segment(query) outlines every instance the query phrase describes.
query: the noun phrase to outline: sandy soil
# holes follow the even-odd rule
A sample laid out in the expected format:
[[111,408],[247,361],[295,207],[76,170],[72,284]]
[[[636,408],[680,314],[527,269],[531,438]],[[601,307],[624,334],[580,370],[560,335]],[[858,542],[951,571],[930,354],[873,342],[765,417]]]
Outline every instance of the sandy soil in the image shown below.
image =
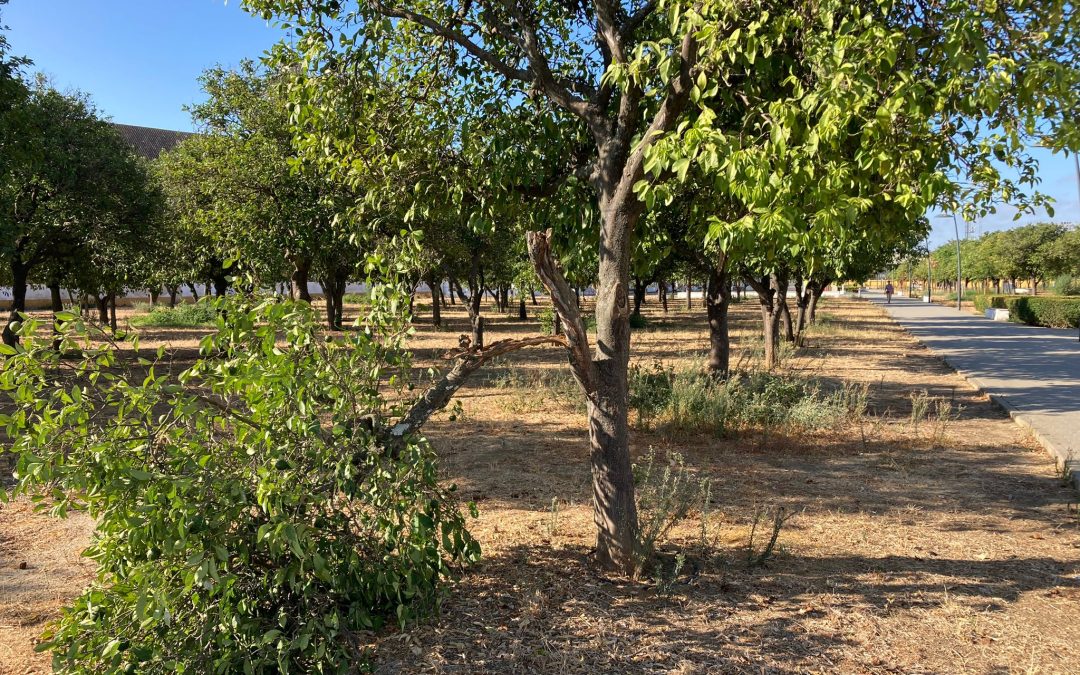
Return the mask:
[[[1076,496],[1061,483],[1048,456],[986,399],[867,302],[830,301],[805,350],[783,367],[831,386],[857,381],[870,387],[868,419],[813,433],[752,430],[724,438],[635,430],[634,453],[679,451],[698,474],[714,480],[709,546],[702,548],[699,513],[675,530],[661,552],[688,556],[675,580],[613,580],[599,575],[589,562],[593,536],[584,412],[568,384],[564,357],[557,350],[537,349],[512,355],[458,392],[463,414],[437,416],[428,429],[447,475],[481,510],[471,527],[484,549],[484,559],[451,590],[439,616],[409,630],[377,637],[376,672],[486,673],[563,672],[698,673],[736,672],[1074,673],[1080,647],[1080,522],[1071,505]],[[32,639],[93,573],[78,553],[86,541],[86,520],[52,521],[20,502],[0,507],[0,674],[45,671],[49,658],[31,651]],[[665,315],[649,302],[650,329],[634,332],[634,361],[688,366],[700,359],[706,338],[703,310],[674,309]],[[778,553],[762,567],[746,565],[748,529],[756,511],[767,504],[795,514],[780,533]],[[447,330],[420,329],[414,343],[420,364],[433,360],[468,328],[463,311],[451,307]],[[953,420],[910,423],[911,395],[922,391],[959,411]],[[751,363],[756,309],[749,303],[736,306],[734,340],[745,347],[732,362]],[[536,324],[490,316],[488,340],[537,333]],[[145,338],[191,347],[201,331],[146,331]]]

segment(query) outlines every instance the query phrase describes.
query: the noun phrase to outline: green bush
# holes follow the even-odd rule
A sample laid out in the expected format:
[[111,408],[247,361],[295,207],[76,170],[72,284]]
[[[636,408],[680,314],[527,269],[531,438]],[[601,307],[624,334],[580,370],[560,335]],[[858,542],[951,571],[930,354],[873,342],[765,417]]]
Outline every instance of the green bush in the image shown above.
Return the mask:
[[1007,295],[976,295],[973,299],[975,308],[980,314],[990,308],[1001,309],[1009,309],[1009,301],[1023,296]]
[[185,372],[167,375],[165,350],[130,359],[114,344],[87,340],[89,328],[74,314],[63,315],[61,351],[36,335],[41,323],[29,319],[21,328],[22,347],[0,349],[8,357],[0,374],[0,421],[17,459],[15,494],[28,493],[56,515],[85,508],[97,524],[88,554],[100,565],[98,578],[45,634],[43,647],[53,650],[54,668],[61,672],[314,673],[353,672],[364,659],[358,632],[408,622],[433,608],[445,580],[480,554],[450,493],[439,483],[434,454],[422,437],[410,435],[393,442],[372,419],[394,420],[405,411],[404,389],[380,390],[409,366],[400,350],[360,331],[326,341],[308,304],[265,300],[249,306],[231,298],[217,333],[203,339],[200,359]]
[[[550,305],[539,310],[536,315],[541,327],[541,332],[546,335],[555,335],[555,314],[554,310]],[[596,331],[596,320],[595,315],[589,314],[582,317],[587,331]]]
[[1080,280],[1068,275],[1062,275],[1057,278],[1053,285],[1053,292],[1062,296],[1080,296]]
[[542,333],[546,335],[555,335],[555,313],[552,307],[547,306],[540,309],[537,313],[537,318],[540,324]]
[[783,427],[797,429],[814,429],[834,427],[862,416],[867,407],[867,393],[864,387],[849,385],[829,393],[814,381],[762,371],[734,374],[726,380],[720,380],[698,367],[676,370],[656,362],[649,367],[631,366],[629,392],[629,406],[637,415],[637,425],[647,429],[657,422],[670,431],[723,434],[731,430],[746,427]]
[[629,318],[629,325],[631,329],[644,329],[648,326],[648,322],[644,315],[632,313]]
[[1032,325],[1059,328],[1076,328],[1080,323],[1080,297],[1028,296],[1016,296],[1007,303],[1010,311],[1010,321]]
[[199,327],[213,324],[218,316],[218,312],[213,303],[205,300],[195,303],[188,303],[180,304],[172,308],[160,305],[152,307],[148,313],[144,315],[133,317],[130,323],[137,327]]
[[977,310],[981,312],[988,308],[1009,309],[1009,321],[1030,325],[1060,328],[1075,328],[1080,320],[1080,297],[1009,295],[978,296],[975,305]]

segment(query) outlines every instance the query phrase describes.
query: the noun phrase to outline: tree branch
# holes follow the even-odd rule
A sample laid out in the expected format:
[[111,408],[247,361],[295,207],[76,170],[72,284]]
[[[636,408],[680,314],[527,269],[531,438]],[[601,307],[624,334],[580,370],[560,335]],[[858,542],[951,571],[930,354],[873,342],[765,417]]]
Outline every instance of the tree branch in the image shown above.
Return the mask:
[[672,129],[689,101],[690,93],[693,86],[693,73],[698,57],[698,46],[694,29],[690,28],[684,36],[679,49],[680,63],[679,76],[670,83],[667,93],[652,121],[628,160],[623,175],[623,180],[628,181],[631,186],[643,177],[644,155],[647,148],[653,144],[659,135]]
[[532,82],[536,79],[528,70],[520,69],[507,64],[492,52],[479,45],[461,32],[440,23],[429,16],[401,8],[390,7],[378,0],[374,4],[379,13],[390,18],[402,19],[424,27],[436,34],[458,45],[473,57],[488,65],[507,78],[528,83]]
[[593,361],[589,352],[588,335],[578,309],[575,295],[567,283],[552,254],[550,245],[551,231],[545,232],[527,232],[526,238],[530,259],[538,276],[552,299],[554,310],[558,315],[566,330],[565,343],[569,353],[569,361],[576,379],[588,397],[592,397],[596,389]]
[[[542,51],[536,28],[525,15],[516,0],[502,0],[504,6],[517,23],[522,34],[521,45],[525,52],[532,71],[536,76],[536,82],[556,104],[591,124],[595,124],[599,115],[589,102],[573,94],[564,81],[558,81],[551,70],[548,60]],[[593,92],[584,92],[591,96]]]
[[483,349],[472,348],[449,354],[445,358],[457,359],[457,363],[440,381],[426,391],[421,398],[417,400],[407,413],[390,431],[390,452],[394,449],[407,434],[420,428],[433,414],[447,405],[454,394],[466,381],[468,377],[492,359],[526,347],[550,344],[567,347],[567,340],[561,336],[536,336],[522,339],[507,339],[496,342]]

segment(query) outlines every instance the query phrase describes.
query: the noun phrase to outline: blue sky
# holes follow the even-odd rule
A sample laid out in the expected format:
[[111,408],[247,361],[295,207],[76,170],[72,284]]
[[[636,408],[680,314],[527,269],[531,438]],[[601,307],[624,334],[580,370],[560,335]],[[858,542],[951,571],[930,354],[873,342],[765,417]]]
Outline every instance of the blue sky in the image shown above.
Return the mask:
[[[197,78],[203,70],[217,64],[231,66],[246,58],[257,58],[283,35],[280,31],[242,11],[239,0],[12,0],[0,9],[13,53],[32,58],[35,69],[47,73],[60,89],[78,89],[90,94],[99,107],[116,122],[183,130],[191,130],[191,121],[182,106],[202,99]],[[1056,222],[1080,222],[1080,201],[1073,159],[1040,150],[1042,191],[1056,198]],[[1010,209],[976,223],[978,233],[1015,226]],[[935,246],[953,239],[952,220],[934,218],[931,244]],[[1020,223],[1049,219],[1045,213],[1022,217]]]
[[190,131],[192,124],[183,106],[203,99],[197,78],[207,68],[215,65],[234,66],[245,58],[255,59],[281,38],[282,32],[243,11],[238,0],[129,0],[12,0],[0,8],[12,54],[28,57],[34,61],[33,70],[47,73],[59,89],[78,89],[89,94],[101,110],[116,122]]

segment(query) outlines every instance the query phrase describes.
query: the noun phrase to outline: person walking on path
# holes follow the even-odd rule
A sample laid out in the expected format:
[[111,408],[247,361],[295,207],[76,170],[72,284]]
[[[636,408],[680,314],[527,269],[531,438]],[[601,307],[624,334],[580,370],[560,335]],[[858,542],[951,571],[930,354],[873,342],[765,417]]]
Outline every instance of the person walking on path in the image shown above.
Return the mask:
[[885,293],[887,300],[887,304],[891,304],[891,299],[895,289],[894,288],[890,281],[886,283],[885,289]]

